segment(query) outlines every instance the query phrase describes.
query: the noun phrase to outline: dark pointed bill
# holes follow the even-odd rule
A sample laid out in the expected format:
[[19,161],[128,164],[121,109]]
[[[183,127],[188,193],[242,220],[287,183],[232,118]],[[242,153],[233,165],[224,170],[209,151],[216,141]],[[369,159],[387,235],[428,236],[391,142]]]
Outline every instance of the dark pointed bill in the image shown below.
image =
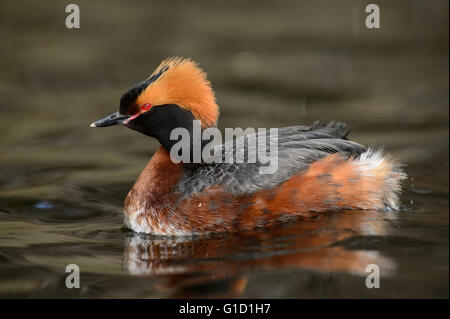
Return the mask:
[[111,126],[119,124],[124,124],[122,123],[130,117],[127,115],[120,114],[119,112],[116,112],[103,118],[95,122],[90,125],[92,127],[104,127]]

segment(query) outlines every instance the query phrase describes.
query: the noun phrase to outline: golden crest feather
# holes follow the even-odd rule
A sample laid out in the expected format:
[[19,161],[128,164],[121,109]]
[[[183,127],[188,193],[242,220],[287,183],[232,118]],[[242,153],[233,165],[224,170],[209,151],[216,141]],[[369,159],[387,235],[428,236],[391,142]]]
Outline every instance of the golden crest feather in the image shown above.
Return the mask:
[[148,103],[154,105],[175,104],[192,112],[195,117],[201,121],[203,127],[215,126],[219,115],[219,111],[211,84],[207,79],[206,73],[193,60],[177,57],[173,57],[165,60],[156,68],[149,78],[159,73],[161,73],[157,80],[150,84],[138,97],[136,101],[139,106]]

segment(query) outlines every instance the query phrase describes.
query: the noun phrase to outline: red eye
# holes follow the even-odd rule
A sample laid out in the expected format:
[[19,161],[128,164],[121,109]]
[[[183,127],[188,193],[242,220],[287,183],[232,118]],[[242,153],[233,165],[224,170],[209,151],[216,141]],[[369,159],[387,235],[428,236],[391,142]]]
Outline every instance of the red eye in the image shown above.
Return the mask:
[[141,109],[144,110],[149,110],[150,109],[152,105],[148,103],[147,103],[143,105],[142,105]]

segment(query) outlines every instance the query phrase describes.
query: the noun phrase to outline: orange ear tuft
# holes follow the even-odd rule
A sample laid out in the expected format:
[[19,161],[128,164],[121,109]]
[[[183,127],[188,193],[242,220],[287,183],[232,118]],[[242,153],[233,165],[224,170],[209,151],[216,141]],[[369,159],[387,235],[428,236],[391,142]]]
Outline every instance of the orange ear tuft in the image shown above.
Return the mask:
[[195,117],[201,121],[203,127],[215,126],[219,115],[219,111],[211,85],[207,78],[206,74],[196,63],[189,59],[175,58],[165,59],[155,70],[152,76],[161,72],[161,74],[157,80],[149,85],[139,96],[137,100],[138,105],[142,105],[149,102],[153,105],[176,104],[191,111]]

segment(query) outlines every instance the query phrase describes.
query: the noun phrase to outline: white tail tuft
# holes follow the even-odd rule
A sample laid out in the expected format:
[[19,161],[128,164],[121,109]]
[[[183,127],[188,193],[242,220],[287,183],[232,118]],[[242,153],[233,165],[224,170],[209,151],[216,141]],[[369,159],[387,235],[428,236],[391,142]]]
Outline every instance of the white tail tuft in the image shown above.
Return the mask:
[[362,175],[374,179],[374,182],[380,183],[382,190],[382,200],[385,206],[384,208],[398,210],[399,208],[399,198],[398,196],[401,191],[402,185],[402,181],[407,178],[402,169],[402,165],[391,158],[391,156],[383,154],[383,150],[381,149],[369,148],[368,150],[360,155],[355,162],[360,169]]

